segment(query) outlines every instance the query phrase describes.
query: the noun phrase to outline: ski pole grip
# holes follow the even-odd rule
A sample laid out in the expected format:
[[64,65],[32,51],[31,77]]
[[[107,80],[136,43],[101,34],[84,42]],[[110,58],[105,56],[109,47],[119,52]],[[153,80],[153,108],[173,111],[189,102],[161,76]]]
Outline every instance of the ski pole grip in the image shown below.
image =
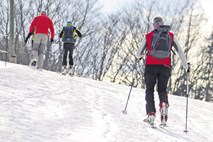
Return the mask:
[[187,63],[188,65],[187,73],[191,72],[190,71],[190,63],[189,62]]

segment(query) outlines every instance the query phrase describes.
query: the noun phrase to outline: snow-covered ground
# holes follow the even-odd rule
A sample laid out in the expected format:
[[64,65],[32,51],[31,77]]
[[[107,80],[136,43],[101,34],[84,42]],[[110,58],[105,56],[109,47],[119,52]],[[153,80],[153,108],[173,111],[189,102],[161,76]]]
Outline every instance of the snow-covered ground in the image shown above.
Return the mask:
[[[189,99],[189,111],[188,128],[189,132],[187,134],[182,131],[185,129],[185,105],[186,99],[183,97],[179,97],[171,95],[169,97],[170,102],[168,126],[170,127],[153,129],[142,121],[146,117],[145,110],[144,90],[137,88],[133,88],[126,114],[122,114],[129,91],[130,87],[106,82],[102,82],[76,77],[62,76],[61,74],[43,70],[43,71],[34,70],[27,66],[8,63],[6,67],[0,60],[0,142],[212,142],[213,140],[213,104],[196,100]],[[157,112],[156,125],[159,126],[159,112]],[[156,94],[156,105],[158,109],[158,97]]]

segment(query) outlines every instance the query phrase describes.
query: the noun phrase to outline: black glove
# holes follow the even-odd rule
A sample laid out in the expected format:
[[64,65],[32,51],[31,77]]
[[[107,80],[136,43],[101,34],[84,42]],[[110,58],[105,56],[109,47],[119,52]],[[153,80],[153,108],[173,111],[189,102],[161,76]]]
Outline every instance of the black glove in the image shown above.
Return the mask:
[[190,73],[190,63],[188,61],[188,66],[187,73]]
[[27,37],[25,40],[25,43],[27,43],[28,39]]
[[26,38],[25,41],[26,44],[28,40],[33,33],[29,33]]
[[52,38],[50,39],[51,45],[53,43],[54,39]]

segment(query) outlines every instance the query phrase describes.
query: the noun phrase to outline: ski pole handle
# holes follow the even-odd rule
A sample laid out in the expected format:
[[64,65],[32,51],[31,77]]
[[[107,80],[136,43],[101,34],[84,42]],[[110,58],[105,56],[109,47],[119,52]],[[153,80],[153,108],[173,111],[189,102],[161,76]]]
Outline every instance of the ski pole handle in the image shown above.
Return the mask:
[[188,65],[187,73],[190,73],[190,68],[191,70],[190,63],[189,62],[187,63]]
[[188,61],[188,66],[187,73],[186,77],[187,75],[187,92],[186,93],[188,98],[189,92],[189,79],[190,67],[190,63]]

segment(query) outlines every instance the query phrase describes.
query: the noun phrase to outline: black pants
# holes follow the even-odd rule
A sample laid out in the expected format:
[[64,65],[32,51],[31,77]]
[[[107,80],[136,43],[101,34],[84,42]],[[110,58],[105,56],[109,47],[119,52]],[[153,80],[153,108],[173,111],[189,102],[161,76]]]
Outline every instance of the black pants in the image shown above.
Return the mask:
[[62,65],[65,66],[67,65],[67,57],[69,51],[69,65],[71,65],[72,67],[73,63],[73,51],[75,47],[74,48],[74,43],[64,43],[63,48],[64,48],[63,61]]
[[154,97],[154,90],[156,83],[157,85],[157,90],[159,97],[159,99],[160,103],[164,102],[168,103],[167,88],[168,81],[171,75],[171,68],[161,65],[146,65],[145,71],[145,75],[146,93],[146,98],[145,96],[146,104],[146,111],[148,115],[151,112],[156,112]]

